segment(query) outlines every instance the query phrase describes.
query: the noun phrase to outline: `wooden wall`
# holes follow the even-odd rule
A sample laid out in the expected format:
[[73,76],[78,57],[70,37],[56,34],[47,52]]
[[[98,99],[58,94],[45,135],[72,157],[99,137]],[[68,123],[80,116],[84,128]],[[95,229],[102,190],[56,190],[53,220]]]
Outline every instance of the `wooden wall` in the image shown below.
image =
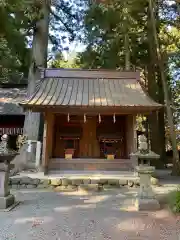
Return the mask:
[[67,121],[67,115],[57,115],[55,118],[55,129],[54,140],[53,153],[53,157],[58,158],[64,158],[64,147],[65,149],[64,141],[60,139],[60,135],[61,131],[66,131],[71,133],[71,127],[76,128],[81,130],[81,136],[79,142],[79,148],[77,139],[77,147],[75,157],[80,158],[100,158],[100,148],[98,139],[98,135],[101,134],[108,133],[112,135],[119,134],[122,136],[122,141],[118,143],[118,147],[117,158],[127,158],[127,152],[126,143],[127,145],[126,136],[126,116],[117,116],[115,124],[113,121],[113,116],[109,117],[105,116],[101,118],[101,123],[99,123],[97,116],[90,116],[92,117],[87,116],[85,124],[83,116],[70,116],[70,122]]
[[113,120],[113,116],[105,116],[101,118],[101,123],[98,124],[97,129],[97,136],[106,136],[106,135],[119,138],[119,135],[122,140],[117,142],[117,149],[116,158],[127,158],[127,144],[126,139],[127,125],[126,127],[127,116],[121,115],[117,116],[116,115],[116,120],[114,124]]
[[129,156],[133,151],[134,153],[134,142],[133,144],[134,137],[134,129],[135,125],[134,127],[133,115],[128,115],[127,118],[126,126],[127,125],[126,137],[127,153],[129,158]]
[[46,112],[48,113],[44,114],[44,125],[43,142],[42,159],[42,165],[44,173],[47,173],[48,169],[49,162],[53,155],[53,147],[54,143],[53,139],[54,133],[54,120],[55,120],[54,116],[55,115],[50,112]]
[[[77,131],[82,131],[82,116],[81,118],[77,116],[70,116],[70,120],[68,123],[67,116],[68,115],[56,115],[55,120],[55,129],[54,140],[53,157],[62,158],[64,158],[65,151],[65,142],[62,138],[61,140],[61,133],[66,133],[70,135],[71,135],[72,132],[77,129]],[[76,140],[76,146],[75,157],[79,157],[79,140]]]

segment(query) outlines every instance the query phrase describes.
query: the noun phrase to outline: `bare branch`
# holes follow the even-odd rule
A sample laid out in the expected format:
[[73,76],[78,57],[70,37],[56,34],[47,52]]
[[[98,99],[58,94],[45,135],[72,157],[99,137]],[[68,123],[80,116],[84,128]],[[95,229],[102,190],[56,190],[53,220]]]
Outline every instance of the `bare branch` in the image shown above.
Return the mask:
[[71,28],[69,28],[67,24],[63,21],[59,15],[58,15],[53,11],[51,10],[53,9],[50,9],[50,13],[63,24],[63,25],[69,33],[73,34],[73,32]]

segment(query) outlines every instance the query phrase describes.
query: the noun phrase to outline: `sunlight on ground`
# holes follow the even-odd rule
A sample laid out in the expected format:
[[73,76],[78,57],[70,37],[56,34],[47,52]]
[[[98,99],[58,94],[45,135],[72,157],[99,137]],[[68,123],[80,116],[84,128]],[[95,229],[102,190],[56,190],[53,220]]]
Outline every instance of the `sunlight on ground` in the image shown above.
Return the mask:
[[133,191],[131,192],[126,192],[117,194],[117,197],[126,198],[127,198],[127,195],[134,196],[138,195],[137,194],[137,191]]
[[93,208],[96,208],[97,207],[96,204],[86,204],[84,205],[76,205],[75,209],[76,208],[87,209]]
[[54,208],[54,211],[57,212],[67,212],[71,210],[78,209],[89,209],[96,208],[96,204],[84,204],[86,205],[80,204],[82,205],[74,205],[68,206],[58,207]]
[[113,196],[109,195],[98,195],[100,196],[94,195],[94,197],[92,192],[90,192],[82,190],[78,190],[80,191],[68,192],[62,192],[57,194],[60,195],[75,196],[89,196],[87,200],[87,197],[85,200],[84,198],[84,203],[96,203],[100,202],[105,201]]
[[93,194],[87,191],[81,190],[77,190],[79,191],[67,192],[61,192],[57,194],[59,195],[74,196],[81,196],[81,195],[83,196],[86,195],[84,196],[91,195]]
[[106,195],[102,195],[104,196],[93,196],[86,200],[84,200],[84,203],[96,203],[100,202],[105,201],[111,197],[112,196]]
[[61,206],[63,207],[58,207],[54,208],[54,211],[59,212],[67,212],[73,209],[75,207],[73,206]]
[[45,223],[49,223],[53,221],[54,220],[53,218],[48,216],[43,216],[45,217],[36,217],[24,218],[20,218],[16,219],[14,223],[17,224],[23,224],[30,223],[39,225]]
[[146,227],[147,229],[147,226],[145,222],[144,223],[143,219],[139,218],[130,218],[130,219],[123,221],[119,224],[118,224],[117,228],[122,231],[141,231],[145,230]]
[[163,209],[156,212],[150,213],[148,214],[150,215],[154,218],[159,219],[165,219],[163,220],[175,217],[170,213],[170,211]]
[[[126,207],[119,207],[118,209],[119,211],[130,212],[134,212],[138,210],[134,207],[136,206],[128,206]],[[117,210],[117,209],[116,208],[116,210]]]

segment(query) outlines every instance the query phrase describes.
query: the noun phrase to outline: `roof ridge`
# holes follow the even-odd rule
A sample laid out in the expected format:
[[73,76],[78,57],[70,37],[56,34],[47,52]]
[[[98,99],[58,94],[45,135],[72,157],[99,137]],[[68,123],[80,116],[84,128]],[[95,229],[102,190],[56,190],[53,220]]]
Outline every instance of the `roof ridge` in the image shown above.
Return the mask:
[[67,78],[92,78],[92,79],[97,78],[118,79],[122,79],[120,78],[127,79],[140,79],[140,71],[124,71],[112,70],[108,71],[108,70],[82,69],[58,69],[52,68],[50,69],[46,68],[48,69],[44,69],[44,74],[42,74],[42,78],[56,77]]

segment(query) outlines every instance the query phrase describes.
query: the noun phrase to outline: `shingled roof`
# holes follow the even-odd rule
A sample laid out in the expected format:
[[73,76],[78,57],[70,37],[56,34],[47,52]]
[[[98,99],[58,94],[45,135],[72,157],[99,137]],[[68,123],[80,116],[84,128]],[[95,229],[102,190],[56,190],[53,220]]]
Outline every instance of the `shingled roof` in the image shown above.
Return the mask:
[[20,105],[19,107],[19,102],[24,101],[22,100],[26,99],[27,89],[26,87],[20,87],[16,86],[16,87],[7,87],[2,86],[4,87],[0,87],[0,115],[22,115],[24,114],[23,109]]
[[162,106],[151,99],[143,89],[139,83],[140,77],[140,73],[138,72],[101,71],[95,70],[64,69],[46,69],[44,72],[43,78],[39,87],[35,93],[27,100],[21,103],[26,108],[39,109],[50,108],[54,108],[58,109],[69,108],[102,108],[120,109],[125,108],[132,109],[143,109],[146,111],[156,110]]

